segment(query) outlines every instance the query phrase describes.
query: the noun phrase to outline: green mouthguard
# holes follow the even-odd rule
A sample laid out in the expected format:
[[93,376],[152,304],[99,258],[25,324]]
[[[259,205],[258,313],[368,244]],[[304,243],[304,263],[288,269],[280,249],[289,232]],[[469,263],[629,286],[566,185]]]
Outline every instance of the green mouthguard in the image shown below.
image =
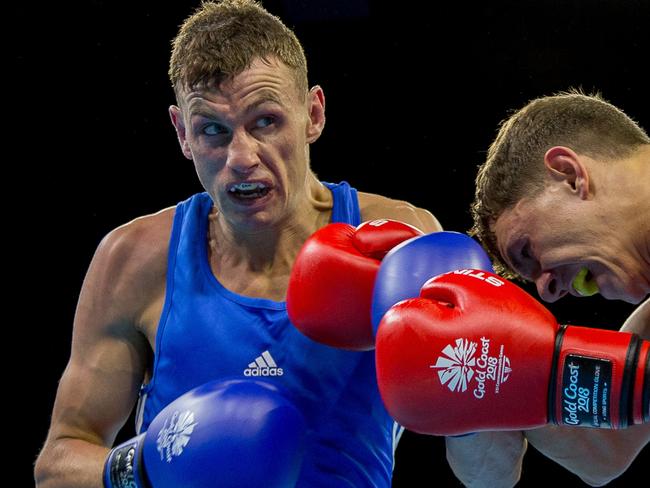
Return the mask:
[[599,292],[598,285],[594,279],[587,280],[586,278],[588,273],[589,272],[587,268],[582,268],[578,273],[575,278],[572,284],[573,288],[582,296],[590,296],[594,295]]

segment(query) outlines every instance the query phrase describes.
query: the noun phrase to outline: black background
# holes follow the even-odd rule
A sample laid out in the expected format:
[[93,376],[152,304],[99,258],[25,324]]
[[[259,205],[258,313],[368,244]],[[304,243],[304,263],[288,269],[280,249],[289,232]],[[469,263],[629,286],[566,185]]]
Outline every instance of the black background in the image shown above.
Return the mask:
[[[396,2],[384,7],[362,0],[264,1],[264,5],[294,29],[308,54],[310,83],[323,86],[327,99],[327,127],[322,137],[312,148],[312,167],[323,181],[346,180],[359,189],[402,199],[431,210],[448,230],[467,231],[475,170],[495,134],[498,122],[530,99],[572,87],[597,90],[648,129],[650,125],[648,62],[650,52],[649,1],[502,1],[416,7],[416,2]],[[182,157],[166,109],[175,100],[166,75],[170,42],[179,25],[199,1],[161,2],[147,1],[31,2],[10,10],[5,25],[18,31],[10,36],[4,66],[9,87],[4,96],[6,140],[5,189],[5,226],[9,251],[5,268],[11,271],[9,302],[8,343],[27,345],[22,373],[9,375],[20,384],[21,404],[31,406],[29,427],[20,426],[21,458],[31,464],[45,437],[57,383],[69,356],[72,318],[83,276],[99,240],[111,229],[133,218],[174,204],[201,189],[190,163]],[[406,433],[397,452],[394,486],[460,486],[445,463],[443,439]],[[597,298],[579,300],[568,298],[549,307],[562,322],[617,328],[634,307]],[[521,487],[560,482],[582,487],[580,480],[530,448],[525,460]],[[625,475],[608,486],[630,486],[647,477],[648,446]]]

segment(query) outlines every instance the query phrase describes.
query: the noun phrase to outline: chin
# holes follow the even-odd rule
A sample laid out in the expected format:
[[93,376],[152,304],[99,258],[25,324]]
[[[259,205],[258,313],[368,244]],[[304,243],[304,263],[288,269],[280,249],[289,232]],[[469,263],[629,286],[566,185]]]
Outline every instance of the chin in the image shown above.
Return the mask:
[[597,277],[596,282],[598,286],[600,295],[607,300],[619,300],[636,305],[645,299],[650,291],[648,284],[638,273],[631,272],[623,273],[621,269],[619,273],[609,270]]
[[623,284],[611,294],[607,293],[601,293],[604,298],[612,300],[621,300],[633,304],[638,304],[646,298],[648,294],[647,290],[644,290],[638,283],[632,282],[631,283]]
[[632,304],[638,304],[648,297],[648,294],[643,292],[639,292],[641,293],[630,294],[626,295],[623,299],[625,301]]

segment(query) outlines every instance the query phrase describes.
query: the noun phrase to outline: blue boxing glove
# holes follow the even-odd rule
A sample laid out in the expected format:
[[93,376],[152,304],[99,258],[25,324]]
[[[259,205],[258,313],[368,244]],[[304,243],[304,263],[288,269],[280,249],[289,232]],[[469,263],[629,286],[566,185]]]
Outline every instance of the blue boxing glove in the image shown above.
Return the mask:
[[[395,247],[385,256],[377,273],[372,301],[372,328],[376,337],[380,321],[389,308],[402,300],[419,297],[422,286],[430,279],[440,274],[463,268],[479,269],[492,272],[492,262],[479,243],[467,235],[458,232],[440,231],[414,238]],[[455,437],[461,437],[472,434],[463,434]]]
[[405,299],[419,297],[422,286],[431,278],[440,274],[462,268],[480,269],[492,272],[492,264],[487,254],[477,242],[465,234],[447,231],[441,231],[413,238],[393,248],[382,260],[374,285],[372,305],[372,323],[375,336],[382,317],[396,303]]
[[[464,268],[478,269],[493,272],[492,264],[487,254],[477,242],[465,234],[447,231],[442,231],[414,238],[395,247],[385,256],[378,271],[374,287],[371,311],[374,336],[376,336],[380,321],[386,312],[399,301],[420,296],[420,289],[430,278],[451,271]],[[473,434],[463,434],[455,437],[461,437]]]
[[275,386],[267,382],[248,379],[209,382],[184,394],[164,408],[154,419],[146,432],[114,448],[106,460],[103,479],[105,488],[157,488],[180,487],[189,488],[262,486],[275,488],[293,486],[297,480],[302,460],[306,423],[302,414]]

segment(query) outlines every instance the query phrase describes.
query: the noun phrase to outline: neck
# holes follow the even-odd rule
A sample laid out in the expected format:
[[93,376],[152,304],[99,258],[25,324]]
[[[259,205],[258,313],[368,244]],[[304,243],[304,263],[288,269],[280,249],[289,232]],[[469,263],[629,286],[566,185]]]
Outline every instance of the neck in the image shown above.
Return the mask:
[[646,292],[650,294],[650,220],[648,216],[650,212],[650,187],[647,183],[650,179],[650,145],[644,145],[636,151],[628,161],[626,173],[620,178],[625,186],[619,194],[617,199],[623,206],[622,210],[623,220],[626,224],[626,228],[639,258],[640,266]]
[[634,218],[637,223],[636,231],[633,235],[637,240],[637,247],[644,265],[645,276],[650,289],[650,220],[647,215],[650,215],[650,185],[647,184],[650,179],[650,144],[641,147],[632,158],[630,174],[632,176],[630,200],[637,203],[630,206],[630,216]]
[[305,195],[286,216],[275,224],[256,229],[241,229],[233,227],[215,207],[211,212],[209,218],[209,248],[212,262],[215,266],[215,271],[239,269],[246,272],[261,273],[271,275],[288,273],[299,250],[306,239],[318,229],[329,222],[332,205],[332,193],[309,172],[304,190]]

